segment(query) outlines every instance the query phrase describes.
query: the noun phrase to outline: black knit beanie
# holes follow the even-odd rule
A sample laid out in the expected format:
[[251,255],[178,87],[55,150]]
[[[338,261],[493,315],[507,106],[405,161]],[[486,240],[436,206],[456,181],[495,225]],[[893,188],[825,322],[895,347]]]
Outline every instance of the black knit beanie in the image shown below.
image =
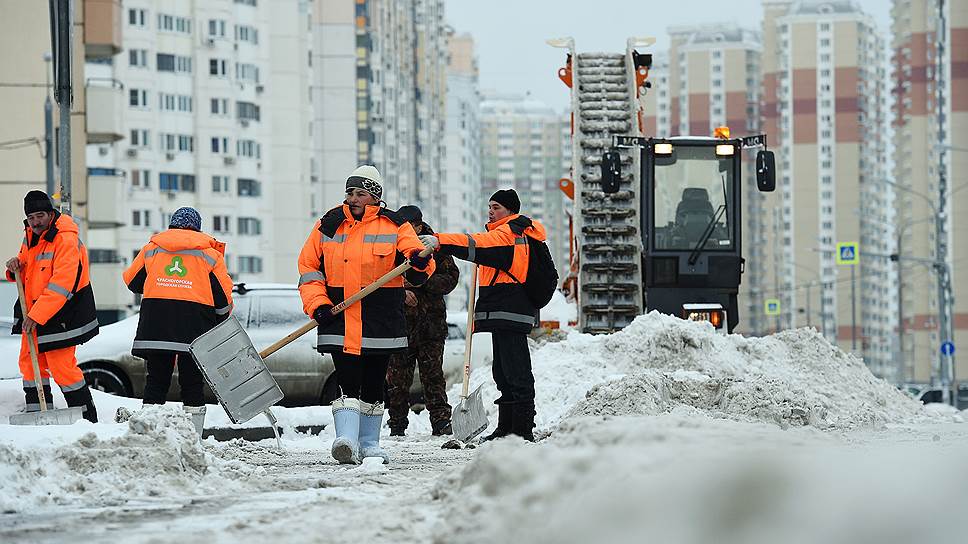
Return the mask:
[[514,189],[507,189],[505,190],[498,190],[490,197],[489,201],[493,201],[499,203],[513,213],[516,214],[520,212],[520,200]]
[[422,223],[422,213],[419,207],[411,205],[401,206],[397,211],[397,214],[404,220],[416,226]]
[[37,190],[32,190],[27,193],[24,199],[24,211],[26,216],[36,212],[55,212],[53,204],[50,198],[45,192]]

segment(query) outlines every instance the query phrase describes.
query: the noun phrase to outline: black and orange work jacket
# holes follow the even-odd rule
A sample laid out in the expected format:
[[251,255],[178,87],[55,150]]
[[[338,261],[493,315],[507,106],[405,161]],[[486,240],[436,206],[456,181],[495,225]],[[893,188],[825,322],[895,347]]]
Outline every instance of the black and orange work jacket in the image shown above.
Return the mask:
[[[347,204],[328,211],[316,224],[303,247],[298,260],[299,288],[305,313],[311,317],[317,308],[324,305],[336,305],[360,291],[403,262],[424,249],[412,226],[387,209],[376,206],[366,206],[362,219],[353,217]],[[404,278],[398,276],[357,303],[347,308],[330,323],[317,329],[317,348],[320,353],[344,353],[356,355],[385,354],[405,351],[409,347],[404,312]],[[432,259],[425,269],[410,269],[405,275],[409,284],[422,285],[436,269]]]
[[[37,339],[40,353],[78,345],[96,336],[99,331],[94,294],[90,283],[88,253],[80,239],[77,225],[72,218],[55,211],[49,228],[40,235],[34,234],[25,221],[25,234],[18,256],[27,299],[28,316],[38,324]],[[15,301],[13,334],[21,334],[22,314],[19,301]],[[7,277],[11,282],[16,278],[7,270]]]
[[137,332],[132,348],[132,354],[143,358],[153,352],[187,352],[192,341],[228,317],[232,308],[232,282],[224,261],[224,244],[201,232],[183,229],[170,229],[152,236],[123,275],[124,282],[132,292],[143,295]]
[[536,325],[537,310],[530,302],[523,285],[527,278],[529,262],[529,250],[528,237],[542,242],[546,240],[546,231],[540,223],[520,214],[515,214],[486,225],[487,232],[474,234],[440,233],[436,234],[440,242],[439,251],[480,265],[479,274],[479,295],[475,306],[474,332],[512,331],[526,333]]

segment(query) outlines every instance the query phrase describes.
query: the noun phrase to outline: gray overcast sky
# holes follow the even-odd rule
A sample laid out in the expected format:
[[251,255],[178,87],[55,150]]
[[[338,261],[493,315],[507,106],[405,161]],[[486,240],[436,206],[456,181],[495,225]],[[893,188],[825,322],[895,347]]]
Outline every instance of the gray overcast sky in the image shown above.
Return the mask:
[[[557,79],[556,70],[564,64],[565,53],[544,43],[547,38],[573,36],[579,52],[596,51],[623,52],[629,36],[652,36],[658,39],[652,51],[661,51],[667,48],[666,28],[675,25],[733,22],[752,29],[759,29],[762,13],[761,0],[586,0],[446,0],[445,19],[459,32],[469,32],[475,39],[480,65],[480,83],[482,90],[495,90],[503,92],[530,92],[532,96],[560,110],[567,108],[569,97],[567,88]],[[886,39],[889,32],[891,0],[854,0],[873,17]]]

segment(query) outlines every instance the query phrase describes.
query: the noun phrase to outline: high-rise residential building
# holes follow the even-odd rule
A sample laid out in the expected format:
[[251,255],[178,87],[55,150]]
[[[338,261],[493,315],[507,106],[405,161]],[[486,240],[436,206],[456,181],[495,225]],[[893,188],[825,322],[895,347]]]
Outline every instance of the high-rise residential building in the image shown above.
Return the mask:
[[[0,230],[0,245],[12,256],[21,243],[23,227],[23,197],[28,190],[47,190],[47,168],[45,157],[51,157],[53,192],[57,195],[60,185],[55,132],[59,124],[58,104],[52,104],[52,147],[45,147],[45,100],[50,93],[52,64],[44,59],[51,51],[49,14],[47,2],[4,2],[0,20],[0,71],[3,75],[0,87],[0,165],[0,214],[3,218]],[[78,0],[74,4],[74,44],[72,72],[73,104],[71,111],[71,161],[72,213],[81,228],[81,238],[88,247],[91,261],[91,280],[101,303],[104,286],[116,284],[119,273],[113,246],[102,246],[90,239],[112,214],[110,205],[96,198],[101,188],[98,177],[104,177],[110,190],[120,187],[120,182],[112,176],[100,176],[101,172],[90,169],[85,158],[88,145],[96,147],[122,138],[119,108],[123,91],[116,86],[104,85],[85,71],[85,61],[110,63],[121,50],[121,1]],[[112,320],[109,297],[105,297],[105,303],[99,306],[101,322]]]
[[[116,203],[105,228],[91,231],[91,247],[115,248],[120,265],[133,258],[153,233],[166,229],[172,212],[183,206],[195,207],[202,215],[204,231],[227,243],[226,264],[235,281],[291,281],[296,256],[313,218],[309,206],[310,105],[309,100],[308,5],[303,1],[215,0],[203,3],[189,1],[133,0],[125,3],[122,28],[127,51],[112,63],[87,63],[88,80],[101,86],[125,89],[119,110],[124,140],[108,145],[91,146],[88,153],[92,188],[105,185],[91,200]],[[120,287],[116,297],[95,287],[100,306],[132,306],[133,298]]]
[[[448,29],[447,41],[449,54],[447,68],[445,148],[446,152],[445,170],[435,212],[425,214],[425,220],[440,232],[475,232],[481,230],[486,220],[486,207],[481,198],[481,154],[480,93],[478,79],[478,65],[473,38],[468,34],[456,34],[452,29]],[[461,271],[461,283],[447,298],[448,307],[453,310],[466,310],[469,290],[470,266],[462,261],[458,261]]]
[[[936,211],[939,206],[939,174],[944,170],[947,188],[947,200],[942,218],[947,236],[947,262],[950,267],[954,299],[952,315],[955,345],[961,347],[968,338],[968,267],[964,256],[968,243],[968,187],[964,174],[968,169],[968,3],[955,1],[919,0],[894,0],[892,8],[894,120],[894,179],[900,188],[896,193],[896,246],[901,259],[892,264],[898,271],[898,311],[895,325],[898,358],[899,380],[921,382],[936,381],[938,377],[938,357],[943,339],[939,334],[939,298],[937,276],[930,262],[936,260]],[[968,376],[968,357],[956,357],[956,378]],[[938,55],[938,39],[943,37],[944,51]],[[943,81],[940,108],[938,100],[938,82]],[[939,37],[938,28],[946,31]]]
[[561,115],[544,103],[525,96],[507,94],[485,93],[481,108],[483,181],[481,194],[484,203],[496,189],[514,188],[519,193],[522,213],[540,221],[546,228],[549,248],[562,278],[568,269],[568,225],[558,184],[562,175],[562,154]]
[[[851,0],[764,0],[763,107],[765,126],[777,155],[778,195],[768,197],[768,208],[775,203],[773,220],[766,230],[776,254],[770,272],[783,313],[776,321],[780,329],[813,324],[845,350],[861,355],[876,374],[890,372],[896,307],[891,263],[883,257],[892,250],[893,191],[886,181],[887,140],[885,135],[883,43],[872,19]],[[858,265],[839,264],[838,243],[858,243],[860,260]]]
[[359,164],[374,164],[384,175],[384,199],[391,208],[413,203],[434,214],[442,184],[446,77],[446,49],[442,0],[316,0],[313,5],[313,129],[318,143],[313,175],[319,182],[313,207],[318,213],[342,202],[346,177]]
[[[649,76],[652,86],[644,101],[644,115],[643,124],[646,135],[658,137],[683,136],[709,137],[717,127],[728,126],[733,137],[757,134],[761,131],[759,120],[760,60],[762,53],[761,34],[732,24],[670,27],[668,51],[656,56]],[[745,154],[742,202],[743,206],[742,246],[746,264],[739,293],[740,319],[737,332],[761,334],[768,329],[763,314],[763,303],[766,286],[766,269],[769,259],[765,240],[764,203],[770,196],[759,193],[755,181],[755,150]]]

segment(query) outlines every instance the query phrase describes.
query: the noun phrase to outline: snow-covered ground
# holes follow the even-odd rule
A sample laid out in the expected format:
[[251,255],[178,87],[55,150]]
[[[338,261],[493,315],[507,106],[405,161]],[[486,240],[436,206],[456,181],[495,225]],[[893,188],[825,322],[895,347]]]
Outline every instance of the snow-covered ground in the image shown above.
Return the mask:
[[[95,397],[103,423],[41,428],[15,427],[1,423],[23,404],[19,381],[0,381],[0,542],[240,542],[637,542],[960,542],[968,531],[960,516],[968,507],[968,427],[961,412],[924,406],[871,375],[864,365],[809,330],[787,331],[764,339],[717,335],[709,326],[650,313],[615,335],[590,337],[571,330],[563,341],[533,345],[539,443],[510,438],[464,450],[440,449],[445,439],[430,436],[426,413],[412,415],[407,438],[383,440],[394,459],[390,465],[338,466],[328,455],[331,425],[318,438],[286,432],[281,451],[274,442],[196,442],[187,418],[176,405],[139,411],[139,402],[102,395]],[[332,422],[327,409],[276,409],[284,427]],[[497,397],[488,368],[480,367],[472,374],[471,387],[484,383],[485,400]],[[111,423],[112,414],[122,404],[135,412],[129,422]],[[220,408],[210,407],[208,425],[228,423]]]

